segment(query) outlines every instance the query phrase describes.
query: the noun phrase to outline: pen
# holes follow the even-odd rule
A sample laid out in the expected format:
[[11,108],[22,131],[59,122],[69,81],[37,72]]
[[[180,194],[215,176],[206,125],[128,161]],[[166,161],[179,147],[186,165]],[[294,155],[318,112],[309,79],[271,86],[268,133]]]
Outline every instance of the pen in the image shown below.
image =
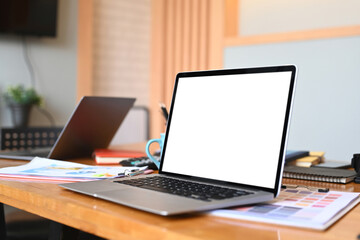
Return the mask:
[[138,175],[143,174],[148,174],[153,172],[153,170],[149,169],[140,170],[136,169],[131,169],[133,170],[125,170],[124,175],[121,176],[129,177]]
[[138,171],[127,173],[129,174],[125,175],[129,177],[139,175],[144,173],[146,171],[144,170],[139,170]]
[[161,110],[164,117],[166,121],[168,120],[168,116],[169,116],[168,112],[164,104],[163,103],[159,103],[160,105]]

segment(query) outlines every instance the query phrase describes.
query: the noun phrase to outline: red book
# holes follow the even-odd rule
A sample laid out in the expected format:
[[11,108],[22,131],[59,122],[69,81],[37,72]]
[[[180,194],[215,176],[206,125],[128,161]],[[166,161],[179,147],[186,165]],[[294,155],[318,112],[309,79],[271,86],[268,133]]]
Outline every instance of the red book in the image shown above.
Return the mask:
[[137,151],[125,150],[104,149],[96,149],[93,154],[96,164],[102,165],[103,164],[119,164],[120,161],[130,158],[134,158],[141,157],[145,156],[145,153]]

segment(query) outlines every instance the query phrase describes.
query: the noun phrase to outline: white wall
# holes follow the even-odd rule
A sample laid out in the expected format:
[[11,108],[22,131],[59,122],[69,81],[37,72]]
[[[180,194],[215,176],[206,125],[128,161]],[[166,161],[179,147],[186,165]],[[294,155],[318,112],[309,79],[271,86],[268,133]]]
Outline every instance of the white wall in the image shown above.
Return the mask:
[[325,151],[327,159],[350,161],[353,153],[360,152],[360,43],[360,37],[354,37],[296,42],[225,48],[224,55],[226,68],[266,65],[289,64],[297,64],[299,72],[294,105],[294,110],[291,124],[288,149]]
[[[76,71],[77,37],[77,1],[71,0],[59,0],[57,38],[47,38],[27,37],[27,41],[29,49],[29,55],[32,61],[34,67],[36,78],[36,88],[45,99],[45,108],[52,114],[56,121],[56,125],[64,125],[67,119],[71,113],[76,103]],[[19,83],[30,86],[30,76],[24,60],[21,40],[20,36],[0,35],[0,89],[1,93],[0,110],[0,127],[11,126],[10,114],[3,102],[2,93],[6,86]],[[44,126],[49,125],[48,120],[39,112],[34,109],[30,121],[30,125],[37,126],[43,125]]]
[[[360,36],[266,44],[228,47],[224,49],[224,67],[229,68],[251,66],[286,64],[297,64],[299,73],[294,105],[294,110],[290,130],[288,149],[301,150],[326,151],[325,157],[329,159],[350,162],[353,153],[360,152],[360,96],[359,92],[360,86]],[[283,0],[241,0],[239,7],[239,36],[251,36],[322,29],[355,26],[360,25],[360,18],[358,12],[360,8],[360,1],[354,0],[339,1],[335,0],[295,0],[291,1]]]
[[240,11],[239,29],[242,35],[253,35],[260,34],[298,31],[307,30],[322,29],[332,27],[339,27],[356,25],[360,23],[360,16],[359,12],[360,6],[360,1],[356,0],[346,0],[342,1],[336,0],[277,0],[241,0],[239,5]]

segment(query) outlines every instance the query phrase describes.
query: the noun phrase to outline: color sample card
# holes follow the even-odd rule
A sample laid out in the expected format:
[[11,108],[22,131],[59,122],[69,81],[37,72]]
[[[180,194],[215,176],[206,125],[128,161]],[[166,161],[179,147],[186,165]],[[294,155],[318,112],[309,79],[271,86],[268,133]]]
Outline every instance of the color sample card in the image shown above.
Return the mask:
[[211,212],[211,214],[219,216],[270,223],[292,226],[303,227],[323,230],[328,227],[353,207],[360,201],[359,193],[339,192],[332,191],[325,193],[314,191],[310,191],[305,188],[298,188],[296,189],[283,189],[277,198],[270,202],[263,204],[254,205],[247,207],[235,208],[228,210],[216,210]]
[[124,175],[128,171],[139,170],[143,170],[147,167],[140,168],[134,167],[122,167],[100,166],[95,166],[76,163],[65,161],[55,160],[44,158],[35,157],[31,162],[20,166],[1,168],[0,171],[0,179],[7,179],[11,178],[16,179],[23,179],[44,180],[48,179],[51,181],[86,181],[113,178]]

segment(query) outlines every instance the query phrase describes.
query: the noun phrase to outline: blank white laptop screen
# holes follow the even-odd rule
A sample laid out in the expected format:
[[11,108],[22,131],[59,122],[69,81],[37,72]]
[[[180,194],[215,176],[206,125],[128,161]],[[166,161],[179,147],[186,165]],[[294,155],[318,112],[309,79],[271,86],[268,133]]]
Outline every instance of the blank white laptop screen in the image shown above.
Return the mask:
[[291,71],[287,72],[257,73],[248,74],[190,77],[179,78],[171,119],[171,124],[168,132],[166,148],[163,158],[162,171],[250,185],[268,188],[274,188],[279,160],[279,155],[285,121],[285,118],[291,80]]

